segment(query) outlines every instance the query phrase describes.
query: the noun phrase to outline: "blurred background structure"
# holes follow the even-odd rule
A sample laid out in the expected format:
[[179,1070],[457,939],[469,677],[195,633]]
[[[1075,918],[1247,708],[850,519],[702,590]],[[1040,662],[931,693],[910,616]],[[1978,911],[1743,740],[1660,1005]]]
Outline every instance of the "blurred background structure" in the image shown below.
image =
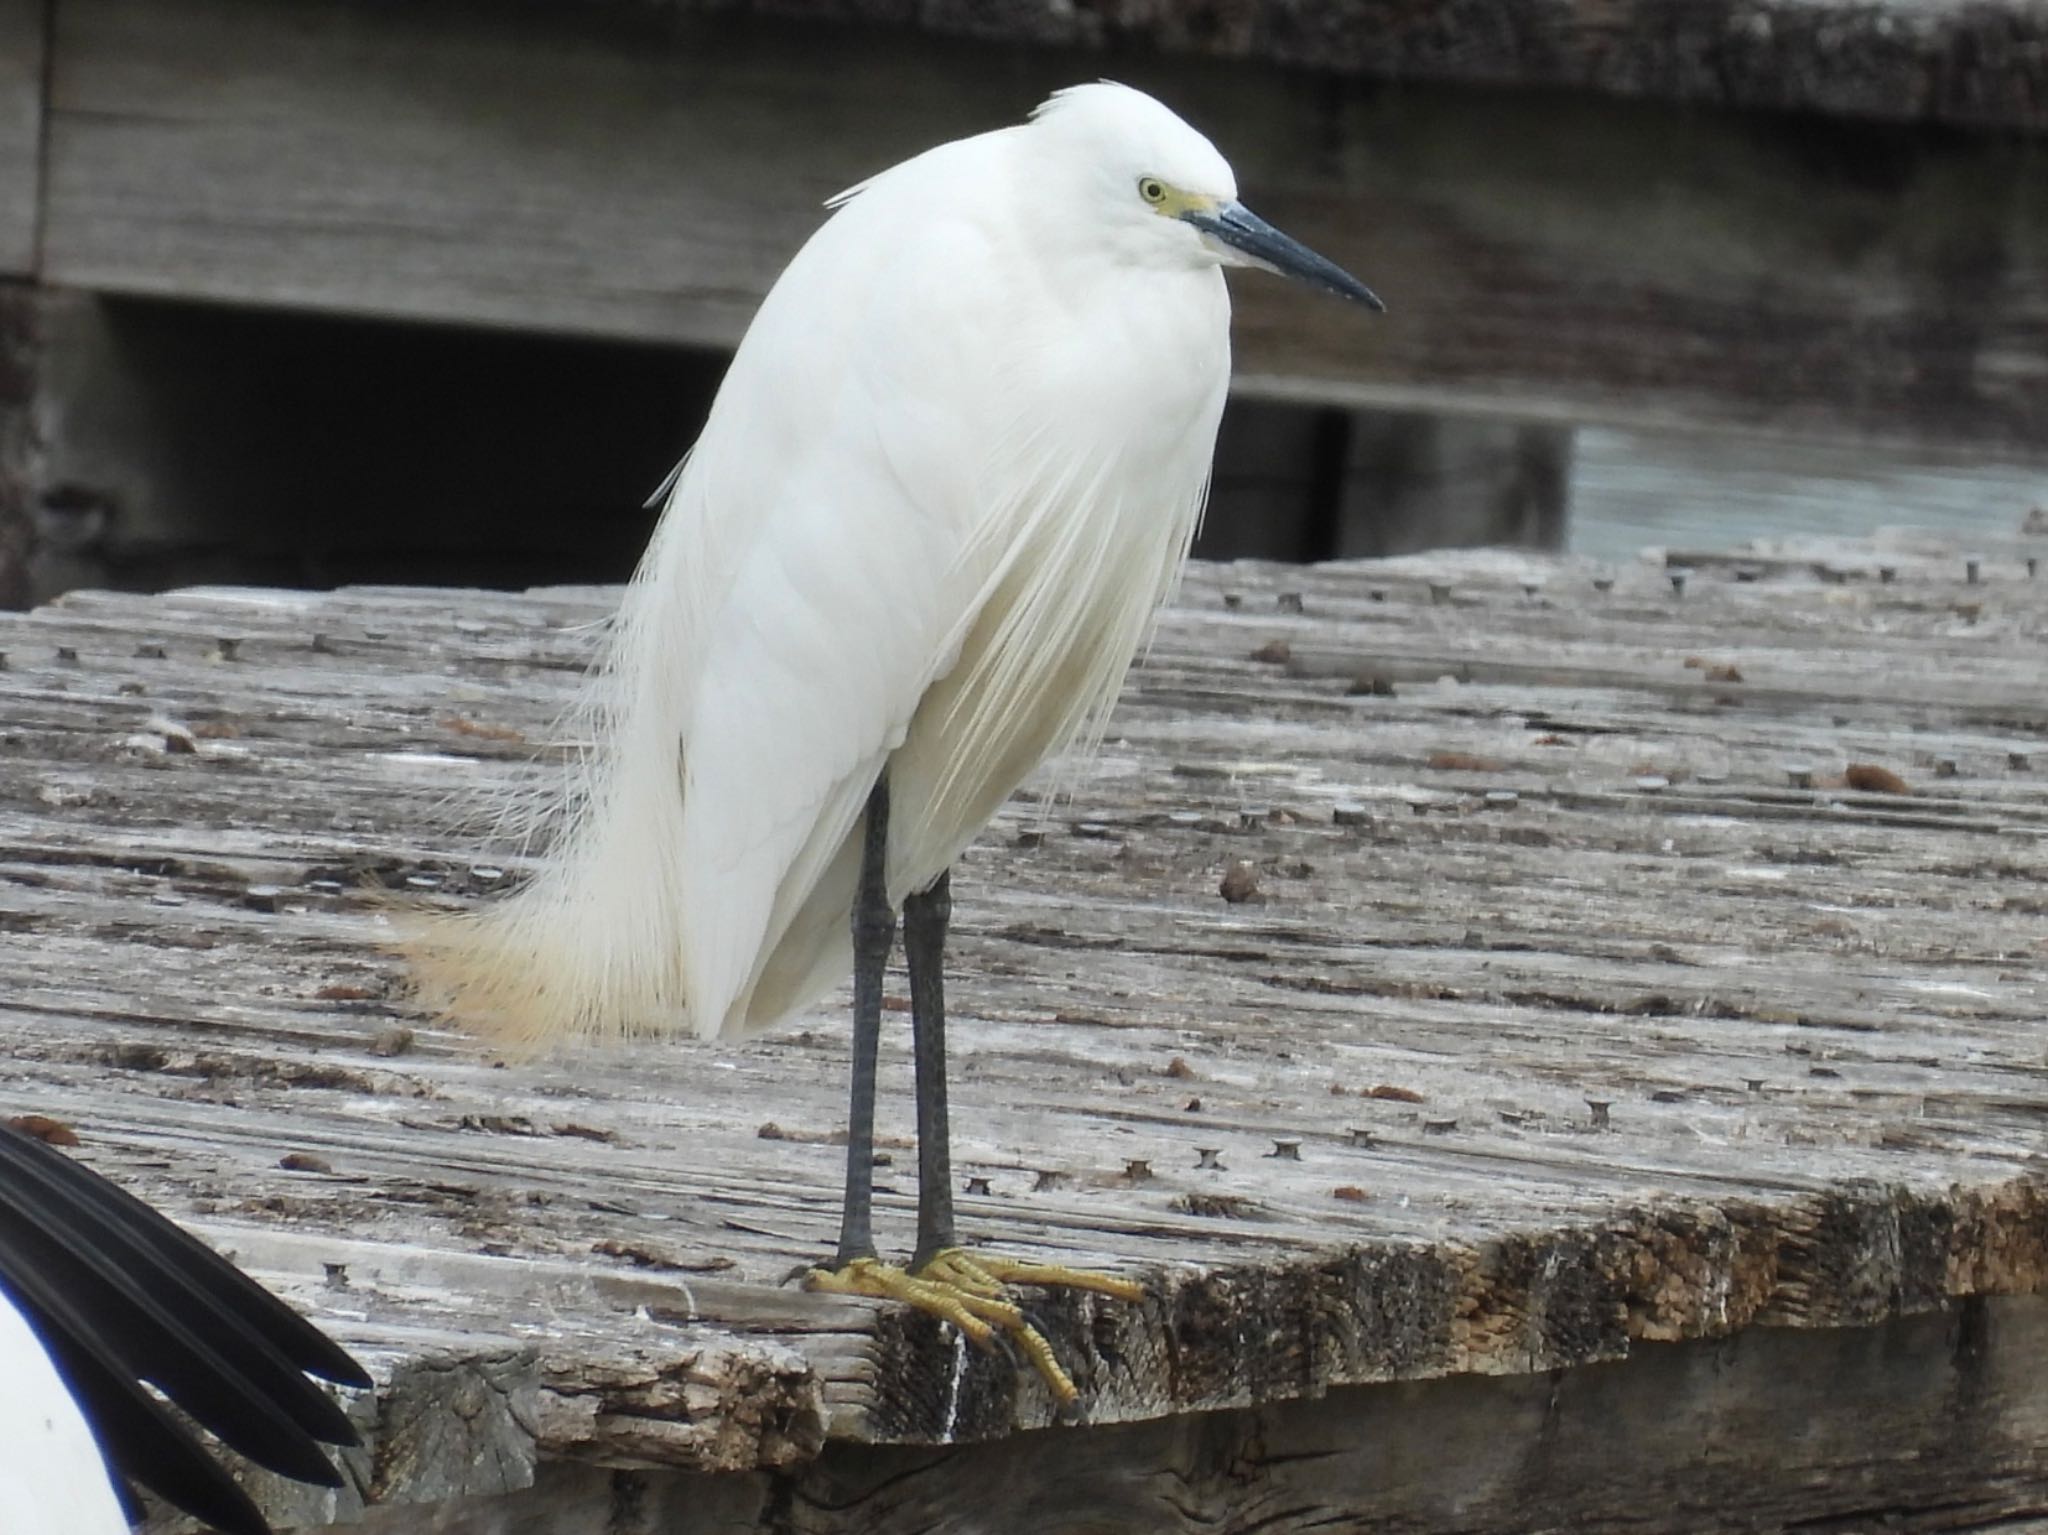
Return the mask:
[[2048,13],[2045,0],[1011,0],[469,0],[0,0],[0,603],[19,606],[75,585],[151,587],[201,580],[529,583],[624,576],[652,518],[641,504],[690,440],[747,316],[833,193],[928,143],[1015,120],[1055,86],[1107,74],[1153,90],[1217,139],[1256,207],[1377,286],[1394,310],[1366,341],[1276,285],[1237,283],[1239,371],[1202,553],[1302,559],[1492,541],[1622,554],[1642,543],[1919,521],[2011,530],[2048,491]]

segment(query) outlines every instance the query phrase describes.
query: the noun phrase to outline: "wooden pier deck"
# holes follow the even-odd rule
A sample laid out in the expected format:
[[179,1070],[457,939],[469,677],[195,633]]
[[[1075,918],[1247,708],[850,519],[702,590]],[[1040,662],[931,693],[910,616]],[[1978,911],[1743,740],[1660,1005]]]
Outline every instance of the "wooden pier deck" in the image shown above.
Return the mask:
[[[965,1228],[994,1246],[1142,1274],[1148,1303],[1049,1300],[1036,1313],[1082,1383],[1088,1424],[1055,1426],[1033,1374],[884,1306],[799,1292],[784,1277],[831,1247],[846,1030],[839,1006],[763,1041],[501,1060],[409,1011],[370,881],[446,903],[516,879],[520,857],[447,830],[449,805],[530,763],[587,658],[605,592],[189,590],[152,598],[79,593],[0,628],[0,1113],[46,1115],[76,1130],[82,1155],[231,1250],[373,1363],[381,1384],[343,1495],[265,1486],[280,1521],[372,1531],[791,1532],[1633,1528],[2026,1529],[2048,1494],[2048,573],[2048,537],[1965,552],[1908,538],[1617,567],[1486,552],[1317,568],[1196,566],[1072,800],[1020,796],[970,854],[957,886],[955,1129]],[[902,1026],[884,1042],[880,1237],[907,1248],[915,1179]]]

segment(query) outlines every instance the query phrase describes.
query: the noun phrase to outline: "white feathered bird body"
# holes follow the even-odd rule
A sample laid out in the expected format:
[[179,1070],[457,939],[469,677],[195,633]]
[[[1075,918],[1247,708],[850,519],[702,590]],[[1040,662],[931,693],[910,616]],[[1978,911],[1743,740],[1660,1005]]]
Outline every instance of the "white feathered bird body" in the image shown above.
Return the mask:
[[1227,291],[1217,266],[1154,262],[1144,244],[1104,240],[1096,205],[1130,182],[1092,137],[1155,133],[1147,158],[1212,156],[1202,175],[1230,174],[1208,143],[1137,92],[1099,85],[1064,93],[1027,124],[941,146],[885,172],[851,193],[781,275],[746,334],[624,602],[589,705],[597,745],[536,874],[520,892],[478,914],[439,921],[413,946],[428,991],[467,1024],[531,1043],[570,1033],[746,1034],[792,1014],[845,977],[865,800],[885,767],[892,791],[886,884],[893,904],[939,877],[1041,759],[1099,728],[1159,603],[1173,585],[1200,513],[1229,371]]

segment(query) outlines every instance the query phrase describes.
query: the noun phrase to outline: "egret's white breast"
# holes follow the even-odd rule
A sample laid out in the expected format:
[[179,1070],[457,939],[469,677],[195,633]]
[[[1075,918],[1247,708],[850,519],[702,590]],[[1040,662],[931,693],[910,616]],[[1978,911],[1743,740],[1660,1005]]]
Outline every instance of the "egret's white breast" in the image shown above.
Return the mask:
[[1030,342],[1002,361],[1004,418],[991,432],[990,499],[961,563],[973,591],[954,649],[924,696],[889,769],[898,804],[889,869],[892,894],[918,888],[950,865],[999,805],[1044,759],[1101,723],[1156,609],[1178,572],[1200,511],[1228,374],[1228,300],[1219,270],[1101,272],[1068,288],[1050,286],[1017,295],[1017,312],[1028,320]]

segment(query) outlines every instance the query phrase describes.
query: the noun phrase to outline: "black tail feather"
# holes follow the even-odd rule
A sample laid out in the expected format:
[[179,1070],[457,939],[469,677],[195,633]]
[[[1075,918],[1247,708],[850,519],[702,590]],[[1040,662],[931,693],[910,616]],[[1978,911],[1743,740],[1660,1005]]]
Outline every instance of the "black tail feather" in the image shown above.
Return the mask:
[[[19,1307],[42,1338],[51,1359],[75,1395],[107,1457],[129,1479],[145,1485],[162,1498],[227,1535],[273,1535],[261,1512],[228,1471],[201,1446],[189,1429],[89,1337],[80,1338],[50,1326],[31,1304]],[[132,1511],[133,1497],[123,1498]]]
[[0,1246],[16,1246],[45,1279],[76,1298],[92,1315],[121,1317],[138,1370],[204,1425],[245,1453],[262,1458],[235,1438],[231,1417],[216,1423],[204,1403],[211,1381],[232,1382],[231,1404],[259,1398],[276,1405],[304,1432],[329,1443],[353,1443],[353,1430],[333,1402],[246,1320],[248,1280],[231,1268],[232,1283],[197,1268],[187,1247],[164,1244],[156,1230],[114,1218],[91,1186],[71,1187],[77,1180],[51,1178],[52,1168],[21,1164],[0,1180]]
[[230,1262],[127,1191],[38,1140],[0,1125],[0,1183],[13,1183],[15,1174],[37,1173],[79,1209],[89,1209],[124,1232],[161,1267],[179,1272],[187,1283],[227,1300],[246,1324],[302,1372],[356,1389],[368,1389],[373,1383],[360,1364],[297,1313],[254,1283]]
[[358,1388],[371,1384],[360,1364],[215,1252],[132,1196],[49,1146],[0,1124],[0,1281],[16,1299],[80,1399],[108,1458],[127,1476],[230,1535],[268,1535],[255,1506],[140,1382],[153,1384],[201,1425],[260,1465],[316,1485],[339,1486],[339,1478],[318,1443],[355,1444],[355,1431],[335,1404],[305,1379],[305,1372]]

